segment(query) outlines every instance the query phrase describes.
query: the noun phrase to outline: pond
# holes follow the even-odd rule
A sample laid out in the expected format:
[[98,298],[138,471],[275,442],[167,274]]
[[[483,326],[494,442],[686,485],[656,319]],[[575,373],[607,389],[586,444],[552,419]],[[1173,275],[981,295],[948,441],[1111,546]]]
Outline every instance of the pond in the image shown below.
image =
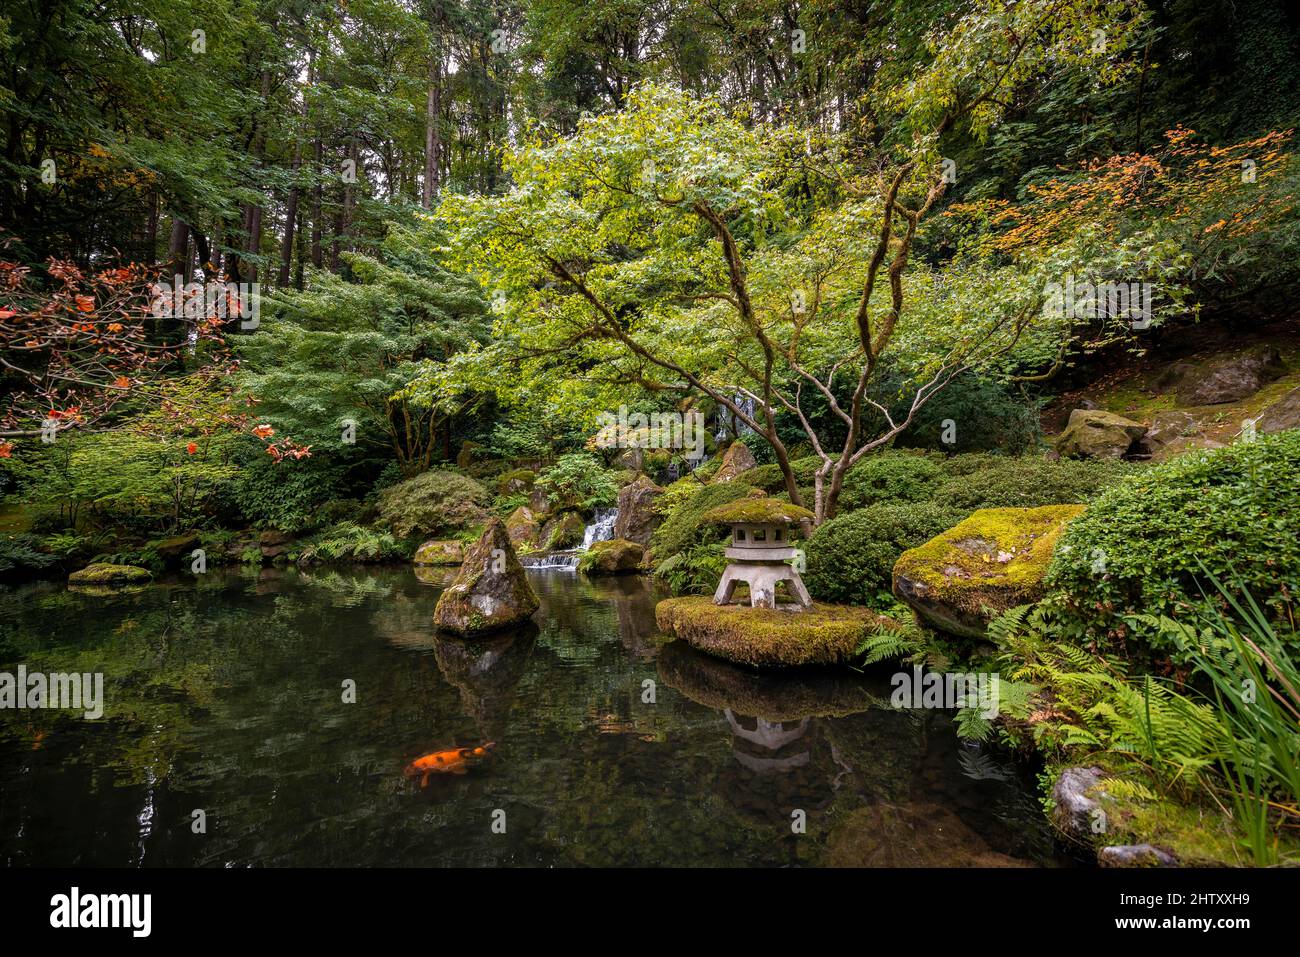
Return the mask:
[[[541,600],[536,627],[467,643],[432,633],[434,603],[451,573],[351,566],[345,569],[240,569],[160,582],[133,593],[87,595],[50,583],[0,590],[0,672],[104,672],[106,714],[97,722],[53,710],[0,710],[0,859],[8,866],[486,866],[656,865],[677,866],[1051,866],[1063,864],[1025,772],[998,755],[957,741],[949,712],[890,708],[889,668],[877,673],[756,674],[663,642],[654,625],[655,590],[640,578],[590,580],[565,570],[528,571]],[[433,775],[425,788],[403,768],[422,753],[495,741],[494,753],[467,773]],[[345,683],[355,682],[355,703],[345,703]]]

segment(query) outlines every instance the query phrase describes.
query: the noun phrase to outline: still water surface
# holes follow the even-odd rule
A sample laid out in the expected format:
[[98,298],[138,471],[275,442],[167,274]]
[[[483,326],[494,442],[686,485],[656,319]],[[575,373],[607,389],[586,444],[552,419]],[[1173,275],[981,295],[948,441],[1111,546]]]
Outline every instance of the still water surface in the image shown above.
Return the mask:
[[[448,573],[361,567],[342,570],[237,570],[160,583],[130,594],[82,595],[50,583],[0,590],[0,671],[104,671],[106,717],[93,722],[52,711],[0,711],[0,860],[7,866],[673,865],[678,866],[1050,866],[1062,863],[1025,777],[1005,760],[958,743],[948,713],[890,709],[888,673],[755,674],[659,638],[652,613],[658,595],[640,577],[591,581],[567,571],[529,571],[542,603],[535,627],[471,643],[435,636],[429,622]],[[402,770],[421,753],[496,741],[493,757],[464,775],[435,776],[424,790]],[[207,833],[194,834],[194,810],[206,812]],[[341,700],[348,680],[356,682],[356,704]],[[791,831],[798,810],[806,815],[806,833]]]

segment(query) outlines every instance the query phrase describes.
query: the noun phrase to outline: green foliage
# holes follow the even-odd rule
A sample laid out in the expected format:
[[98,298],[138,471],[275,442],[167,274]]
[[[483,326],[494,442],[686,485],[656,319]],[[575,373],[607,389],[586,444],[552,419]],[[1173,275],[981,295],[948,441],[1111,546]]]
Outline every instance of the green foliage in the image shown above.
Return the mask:
[[840,512],[843,513],[876,504],[920,501],[930,498],[945,476],[941,462],[921,454],[887,451],[865,457],[847,472],[840,501]]
[[726,544],[722,542],[710,542],[691,546],[685,550],[673,553],[655,566],[654,573],[655,577],[667,583],[674,595],[691,594],[713,594],[727,565],[727,560],[724,554]]
[[439,470],[426,472],[380,492],[378,503],[380,520],[399,538],[448,532],[483,521],[486,517],[486,509],[493,501],[490,491],[473,479],[455,471]]
[[57,566],[60,557],[42,549],[42,541],[40,537],[26,533],[9,535],[0,535],[0,581],[14,580],[44,572]]
[[[1058,593],[1052,600],[1079,639],[1111,645],[1129,632],[1142,646],[1180,659],[1183,653],[1160,630],[1136,620],[1123,627],[1116,616],[1149,615],[1183,620],[1212,611],[1216,598],[1203,594],[1196,580],[1201,565],[1233,592],[1250,591],[1276,621],[1295,621],[1295,584],[1300,581],[1300,431],[1289,430],[1210,452],[1191,453],[1137,474],[1102,495],[1063,533],[1046,581]],[[1292,649],[1300,647],[1293,627],[1285,638]]]
[[909,662],[925,652],[926,640],[923,631],[911,620],[894,627],[878,627],[872,629],[856,650],[854,654],[861,656],[861,665],[865,666],[887,661],[900,661]]
[[1051,460],[1036,456],[1005,458],[990,456],[967,457],[959,455],[944,467],[953,476],[934,493],[933,501],[936,506],[967,513],[980,508],[1011,507],[1027,508],[1059,504],[1086,504],[1106,488],[1120,481],[1124,476],[1140,472],[1145,466],[1106,460]]
[[320,524],[315,512],[348,488],[349,454],[324,454],[321,450],[304,460],[274,462],[258,448],[248,448],[239,454],[240,473],[223,496],[226,513],[240,516],[253,524],[296,533]]
[[819,600],[881,607],[892,603],[891,587],[893,566],[903,551],[920,545],[954,525],[963,517],[961,513],[927,502],[879,503],[830,520],[818,527],[806,545],[807,561],[806,582],[812,595]]
[[701,487],[668,513],[651,538],[650,548],[657,563],[661,563],[679,552],[686,552],[699,545],[716,543],[725,539],[727,534],[725,529],[701,521],[703,515],[715,507],[745,497],[751,490],[749,486],[734,481]]
[[574,508],[585,510],[612,505],[617,501],[618,487],[611,473],[605,469],[599,459],[588,453],[573,453],[559,457],[557,463],[537,478],[536,485],[546,492],[550,506],[556,509]]
[[1229,605],[1226,611],[1216,607],[1203,632],[1180,622],[1143,616],[1145,623],[1173,636],[1194,667],[1196,674],[1209,680],[1215,707],[1229,731],[1215,756],[1245,842],[1258,866],[1269,866],[1279,862],[1274,832],[1280,823],[1300,824],[1300,668],[1265,614],[1248,592],[1239,599],[1211,574],[1205,574],[1217,594]]
[[[1038,403],[1015,394],[1006,383],[987,376],[969,374],[958,377],[931,400],[917,414],[912,425],[897,438],[896,446],[925,448],[937,451],[963,453],[995,451],[1005,455],[1025,455],[1038,447],[1041,437]],[[952,443],[945,440],[949,420],[952,424]]]
[[56,512],[61,526],[71,528],[124,525],[160,531],[193,528],[211,511],[220,491],[240,473],[235,461],[238,446],[257,444],[249,438],[227,434],[203,436],[194,431],[195,451],[188,451],[192,439],[181,424],[158,428],[158,416],[144,416],[122,430],[80,434],[67,433],[50,445],[33,446],[20,457],[1,460],[20,485],[20,497],[28,504]]
[[[990,623],[989,635],[999,646],[1005,676],[1000,705],[1009,742],[1022,745],[1026,736],[1050,761],[1074,764],[1097,763],[1118,776],[1107,781],[1107,792],[1112,798],[1169,799],[1210,808],[1233,807],[1233,827],[1258,864],[1278,864],[1280,828],[1300,817],[1300,699],[1295,692],[1300,678],[1290,654],[1262,611],[1249,596],[1239,600],[1207,575],[1230,610],[1203,619],[1203,628],[1155,616],[1142,616],[1148,628],[1161,631],[1194,666],[1194,677],[1208,679],[1210,692],[1147,674],[1130,674],[1124,662],[1094,654],[1068,640],[1058,618],[1048,606],[1014,608]],[[1009,684],[1029,693],[1007,694]]]
[[413,552],[409,541],[399,538],[390,532],[345,521],[332,526],[310,538],[299,553],[298,560],[303,563],[342,561],[379,562],[409,558]]
[[[434,364],[487,336],[486,309],[480,292],[470,279],[447,272],[433,251],[438,239],[428,226],[392,225],[377,254],[345,253],[347,276],[318,272],[306,291],[280,290],[269,302],[257,334],[239,339],[243,368],[239,385],[260,399],[258,414],[278,431],[329,455],[327,464],[309,461],[308,469],[322,468],[334,475],[322,478],[345,492],[340,476],[355,468],[374,476],[380,455],[396,459],[407,476],[429,465],[439,444],[439,432],[448,426],[440,398],[412,393],[409,387]],[[353,444],[342,441],[347,422],[354,423]]]

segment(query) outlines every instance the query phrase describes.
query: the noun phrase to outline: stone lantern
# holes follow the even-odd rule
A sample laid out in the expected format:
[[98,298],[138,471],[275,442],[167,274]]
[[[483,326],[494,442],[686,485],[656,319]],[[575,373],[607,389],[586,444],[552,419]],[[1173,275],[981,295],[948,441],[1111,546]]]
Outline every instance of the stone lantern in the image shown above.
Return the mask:
[[751,607],[777,609],[776,586],[784,581],[795,602],[793,610],[809,608],[812,602],[797,570],[788,562],[796,557],[797,551],[791,544],[791,532],[801,521],[814,519],[813,513],[801,507],[764,497],[740,499],[714,508],[703,516],[704,521],[731,526],[732,541],[724,553],[729,560],[713,599],[716,605],[730,605],[737,583],[748,584]]

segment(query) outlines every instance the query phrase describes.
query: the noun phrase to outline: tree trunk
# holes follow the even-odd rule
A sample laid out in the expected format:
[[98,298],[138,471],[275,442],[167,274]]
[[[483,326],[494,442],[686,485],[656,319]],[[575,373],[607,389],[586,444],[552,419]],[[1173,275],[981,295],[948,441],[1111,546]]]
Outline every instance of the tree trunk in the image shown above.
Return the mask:
[[280,268],[277,285],[282,288],[289,284],[294,248],[294,242],[300,190],[297,181],[301,160],[301,143],[296,140],[292,166],[293,184],[287,198],[285,226]]
[[427,209],[431,208],[439,186],[439,155],[441,150],[440,133],[440,106],[441,56],[440,45],[435,38],[434,49],[430,63],[426,110],[425,164],[422,203],[423,207]]
[[168,250],[167,274],[166,278],[169,283],[174,277],[180,276],[184,282],[188,279],[189,257],[189,226],[177,216],[173,214]]

